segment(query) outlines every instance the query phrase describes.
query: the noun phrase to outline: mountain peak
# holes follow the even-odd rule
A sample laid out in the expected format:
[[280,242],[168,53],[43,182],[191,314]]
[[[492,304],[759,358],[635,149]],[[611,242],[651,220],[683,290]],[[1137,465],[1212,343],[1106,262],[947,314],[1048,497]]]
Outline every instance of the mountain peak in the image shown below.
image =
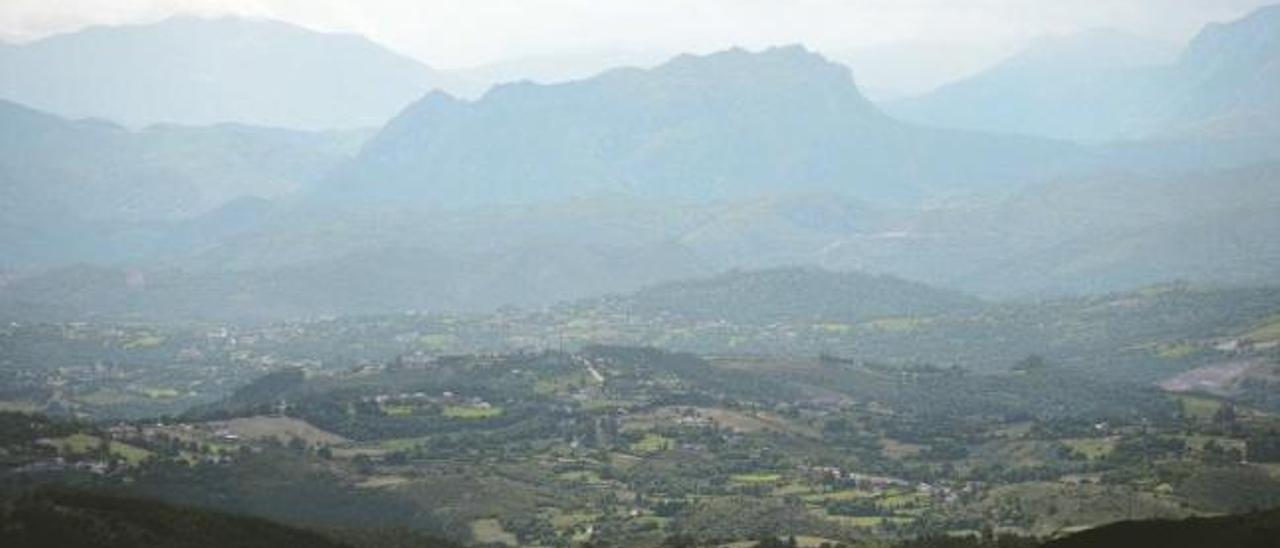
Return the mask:
[[432,201],[464,206],[489,203],[525,203],[564,199],[585,193],[615,191],[698,199],[736,193],[735,188],[766,189],[791,184],[794,190],[831,190],[845,184],[852,154],[827,154],[822,151],[843,148],[854,150],[873,134],[896,131],[896,126],[859,93],[847,69],[797,45],[753,52],[738,48],[701,55],[681,55],[651,69],[617,69],[583,80],[551,84],[520,82],[497,86],[475,101],[461,101],[441,95],[426,96],[401,113],[367,144],[355,163],[364,167],[334,176],[342,195],[356,188],[374,198],[395,194],[429,196]]
[[540,90],[552,90],[601,84],[622,86],[637,85],[651,86],[663,83],[670,85],[683,84],[701,86],[711,85],[721,89],[728,87],[748,88],[798,84],[811,85],[822,83],[856,92],[851,72],[846,66],[833,62],[801,45],[797,44],[771,47],[757,51],[736,47],[704,54],[683,53],[651,68],[621,67],[608,70],[589,78],[550,84],[542,84],[525,79],[494,85],[484,98],[500,97]]
[[175,14],[154,23],[142,24],[137,26],[178,26],[182,25],[189,26],[271,26],[293,28],[302,28],[292,23],[264,17],[250,17],[229,14],[209,16],[190,14]]
[[764,59],[771,59],[790,62],[807,61],[825,63],[829,62],[820,54],[808,49],[803,44],[784,44],[753,51],[741,46],[736,46],[704,54],[683,53],[672,58],[670,63],[691,62],[749,62]]
[[193,42],[199,39],[222,38],[249,34],[302,36],[311,35],[364,39],[355,35],[347,35],[314,31],[285,21],[262,17],[247,17],[231,15],[208,16],[189,14],[177,14],[156,21],[115,24],[102,24],[92,25],[73,32],[57,34],[38,40],[31,44],[54,43],[74,44],[86,40],[102,40],[108,38],[133,40],[154,39],[161,37],[171,40],[176,39]]
[[[439,95],[425,97],[401,113],[367,144],[356,159],[317,191],[317,198],[405,202],[415,200],[449,208],[550,203],[602,192],[619,192],[650,198],[700,201],[735,196],[816,191],[855,195],[872,200],[917,200],[926,192],[956,193],[952,188],[1004,183],[1028,171],[1040,172],[1051,150],[1056,163],[1077,154],[1050,143],[939,132],[901,124],[884,115],[859,92],[848,68],[798,45],[753,51],[737,48],[700,55],[681,55],[655,67],[618,69],[586,79],[552,84],[520,82],[495,87],[476,101],[459,101]],[[945,150],[922,168],[921,139]]]
[[655,75],[671,76],[696,74],[704,77],[722,79],[729,78],[738,83],[739,78],[757,80],[761,83],[796,82],[814,83],[819,80],[825,80],[833,84],[854,86],[851,71],[844,65],[833,62],[801,45],[775,46],[755,52],[738,47],[702,55],[682,54],[650,70]]
[[1182,61],[1185,66],[1201,70],[1213,70],[1223,65],[1253,63],[1260,59],[1280,56],[1280,3],[1257,9],[1244,17],[1234,21],[1209,24],[1194,38],[1184,54]]

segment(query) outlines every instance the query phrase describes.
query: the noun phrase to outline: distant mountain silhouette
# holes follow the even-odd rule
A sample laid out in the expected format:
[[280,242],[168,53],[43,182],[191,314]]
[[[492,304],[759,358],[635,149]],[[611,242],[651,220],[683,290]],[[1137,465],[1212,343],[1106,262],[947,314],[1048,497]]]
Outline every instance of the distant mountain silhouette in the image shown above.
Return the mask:
[[358,146],[363,136],[355,133],[294,131],[229,124],[204,127],[156,126],[134,131],[101,120],[68,120],[0,99],[0,190],[14,198],[4,206],[21,206],[28,214],[42,210],[32,205],[41,203],[75,217],[93,220],[158,220],[190,217],[213,210],[240,196],[272,197],[295,190],[305,182],[319,178]]
[[1130,119],[1137,104],[1154,91],[1156,67],[1168,64],[1175,57],[1174,48],[1115,31],[1101,29],[1067,36],[1041,39],[1017,54],[989,69],[921,96],[884,103],[887,112],[906,120],[945,127],[1046,136],[1083,141],[1095,141],[1109,139],[1136,121]]
[[21,45],[11,45],[0,49],[0,97],[66,116],[107,118],[133,127],[156,123],[209,124],[227,122],[309,129],[377,127],[419,96],[442,83],[442,76],[418,61],[396,54],[360,36],[315,32],[280,22],[231,18],[207,19],[178,16],[155,24],[93,27]]
[[1192,42],[1174,70],[1174,96],[1167,116],[1161,120],[1165,130],[1213,137],[1263,134],[1280,135],[1280,4],[1259,9],[1243,19],[1225,24],[1210,24]]
[[1207,25],[1176,60],[1160,63],[1161,50],[1146,42],[1109,33],[1089,33],[1052,43],[1041,43],[991,69],[919,97],[886,103],[888,112],[914,122],[949,127],[995,131],[1087,141],[1145,138],[1252,138],[1280,136],[1280,30],[1280,5],[1262,8],[1235,22]]
[[[71,258],[115,261],[130,255],[130,244],[110,237],[102,224],[133,223],[126,233],[148,241],[169,237],[155,235],[159,226],[137,226],[137,223],[189,222],[235,203],[282,196],[318,179],[349,156],[364,138],[355,132],[305,132],[228,124],[206,127],[156,126],[134,131],[100,120],[71,121],[0,99],[0,265],[8,267],[56,263]],[[230,218],[223,217],[197,231],[205,239],[217,236]],[[161,232],[184,231],[183,225],[165,226]]]

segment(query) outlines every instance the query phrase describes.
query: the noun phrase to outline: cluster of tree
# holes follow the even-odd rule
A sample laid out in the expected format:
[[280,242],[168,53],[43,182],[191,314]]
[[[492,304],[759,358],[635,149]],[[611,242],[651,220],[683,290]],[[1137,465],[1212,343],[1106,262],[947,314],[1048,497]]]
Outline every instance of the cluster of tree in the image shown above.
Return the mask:
[[1273,430],[1255,433],[1247,439],[1246,446],[1246,455],[1249,460],[1255,462],[1280,462],[1280,432]]
[[828,501],[825,505],[826,512],[833,515],[863,517],[892,516],[894,511],[882,507],[873,500],[859,499],[852,499],[848,500],[838,500]]

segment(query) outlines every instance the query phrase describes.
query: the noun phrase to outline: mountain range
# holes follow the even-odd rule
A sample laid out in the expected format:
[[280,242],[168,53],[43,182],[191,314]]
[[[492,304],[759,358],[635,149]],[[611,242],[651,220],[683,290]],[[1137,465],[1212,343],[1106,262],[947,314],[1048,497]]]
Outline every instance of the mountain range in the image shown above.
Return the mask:
[[519,83],[498,86],[476,101],[460,101],[441,93],[431,93],[390,121],[322,190],[333,201],[414,201],[454,207],[549,202],[596,192],[619,192],[648,197],[705,200],[773,192],[830,191],[878,200],[911,202],[1026,184],[1052,175],[1089,169],[1094,155],[1073,145],[1045,140],[932,129],[903,124],[883,114],[859,93],[849,70],[797,45],[756,52],[734,49],[703,56],[684,55],[651,69],[617,69],[586,80],[550,85]]
[[[1091,144],[982,131],[945,129],[899,120],[862,96],[848,69],[799,46],[681,56],[649,69],[624,68],[564,84],[504,84],[471,101],[430,91],[377,130],[303,131],[235,124],[122,126],[99,119],[74,119],[0,101],[0,303],[10,317],[273,318],[398,310],[476,310],[512,305],[533,307],[739,269],[805,265],[883,273],[994,298],[1109,291],[1177,279],[1206,284],[1259,284],[1280,275],[1280,250],[1275,244],[1280,135],[1265,130],[1278,113],[1261,107],[1277,79],[1268,56],[1274,7],[1234,23],[1209,27],[1178,59],[1181,81],[1177,96],[1207,112],[1250,112],[1213,119],[1248,131],[1209,132],[1192,123],[1167,127],[1142,140]],[[1072,58],[1060,68],[1104,66],[1106,74],[1147,74],[1162,48],[1099,62],[1097,50],[1068,39],[1041,43],[1019,63],[1029,66]],[[262,22],[165,22],[280,31],[287,37],[304,31]],[[151,26],[85,31],[120,36],[153,36]],[[1134,45],[1127,37],[1095,32],[1084,41]],[[1218,81],[1233,82],[1239,93],[1214,96]],[[1049,88],[1064,73],[1044,75]]]

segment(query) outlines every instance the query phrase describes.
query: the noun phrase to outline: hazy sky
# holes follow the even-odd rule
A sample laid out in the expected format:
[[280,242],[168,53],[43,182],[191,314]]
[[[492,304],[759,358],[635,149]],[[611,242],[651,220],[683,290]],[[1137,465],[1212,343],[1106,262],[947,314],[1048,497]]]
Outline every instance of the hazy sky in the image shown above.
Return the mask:
[[358,32],[436,67],[455,68],[522,59],[574,55],[581,61],[583,52],[638,58],[684,51],[703,52],[735,45],[753,47],[799,42],[832,55],[880,51],[919,63],[937,54],[934,74],[961,72],[995,60],[1033,37],[1107,26],[1170,42],[1183,42],[1206,22],[1235,18],[1271,0],[490,0],[0,0],[0,38],[19,42],[98,23],[150,22],[175,14],[219,15],[232,14],[276,18],[317,29]]

